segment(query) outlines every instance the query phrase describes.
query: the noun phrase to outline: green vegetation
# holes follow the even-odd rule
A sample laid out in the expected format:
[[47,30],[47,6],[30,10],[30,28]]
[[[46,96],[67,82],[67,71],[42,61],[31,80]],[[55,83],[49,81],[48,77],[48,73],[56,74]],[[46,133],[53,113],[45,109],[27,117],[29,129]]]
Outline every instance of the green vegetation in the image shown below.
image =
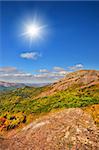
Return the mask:
[[47,86],[38,88],[27,87],[18,89],[13,91],[0,93],[0,125],[2,128],[2,126],[7,130],[14,128],[18,126],[22,123],[26,123],[29,122],[28,116],[30,115],[33,116],[39,116],[43,113],[46,113],[51,111],[52,110],[60,108],[82,107],[89,106],[95,104],[99,104],[99,85],[96,85],[81,89],[77,88],[69,88],[68,90],[57,92],[57,93],[53,95],[40,98],[36,98],[41,92],[45,91],[51,87]]
[[16,87],[6,87],[0,86],[0,92],[4,91],[8,91],[16,89]]

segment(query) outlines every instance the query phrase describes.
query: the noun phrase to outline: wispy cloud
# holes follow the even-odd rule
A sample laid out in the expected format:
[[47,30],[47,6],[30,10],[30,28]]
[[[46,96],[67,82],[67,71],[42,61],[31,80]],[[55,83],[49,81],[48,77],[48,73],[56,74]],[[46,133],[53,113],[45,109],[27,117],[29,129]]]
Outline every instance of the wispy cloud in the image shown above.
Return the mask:
[[1,74],[4,75],[11,74],[15,74],[22,73],[22,71],[20,71],[15,67],[11,67],[8,66],[4,67],[0,67],[0,76]]
[[35,74],[30,73],[19,70],[15,67],[1,67],[0,70],[0,80],[3,81],[16,82],[31,83],[39,83],[37,82],[41,83],[44,82],[42,83],[46,82],[44,83],[49,82],[54,82],[66,76],[66,74],[67,74],[72,71],[83,69],[85,67],[81,64],[76,64],[75,66],[67,67],[69,68],[68,72],[66,69],[56,66],[58,67],[54,67],[50,70],[43,68],[45,69],[42,69],[38,70]]
[[40,56],[41,58],[41,54],[37,52],[23,52],[25,53],[21,53],[20,56],[21,58],[28,59],[37,60]]
[[70,69],[68,70],[75,71],[84,69],[84,66],[81,64],[76,64],[76,65],[68,67]]
[[62,71],[66,71],[64,70],[66,69],[56,66],[52,68],[54,69],[53,70],[58,72]]
[[57,66],[55,66],[54,68],[53,66],[53,71],[57,73],[59,75],[63,75],[63,76],[67,74],[69,72],[67,70],[61,67]]
[[42,73],[46,73],[51,72],[49,70],[45,69],[41,69],[36,72]]
[[0,68],[0,79],[1,81],[18,82],[29,83],[33,83],[40,82],[38,83],[46,82],[44,83],[49,82],[54,82],[59,79],[63,77],[64,77],[64,72],[61,71],[57,72],[53,71],[49,71],[46,69],[40,69],[39,72],[38,72],[35,74],[25,72],[17,69],[18,68],[10,67],[4,67]]
[[16,67],[1,67],[0,70],[0,72],[7,72],[5,73],[10,72],[17,71]]

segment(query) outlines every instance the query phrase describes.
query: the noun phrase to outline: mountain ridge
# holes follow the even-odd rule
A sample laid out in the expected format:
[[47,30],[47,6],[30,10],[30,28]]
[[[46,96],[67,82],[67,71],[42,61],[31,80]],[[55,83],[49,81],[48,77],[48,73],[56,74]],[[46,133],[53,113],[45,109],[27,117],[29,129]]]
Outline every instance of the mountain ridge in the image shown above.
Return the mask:
[[41,94],[41,98],[42,97],[55,94],[57,91],[62,91],[72,87],[76,88],[78,87],[82,89],[89,86],[94,85],[99,85],[99,71],[93,70],[81,70],[67,74],[63,79],[61,79],[58,81],[50,85],[50,90],[48,89],[49,90]]

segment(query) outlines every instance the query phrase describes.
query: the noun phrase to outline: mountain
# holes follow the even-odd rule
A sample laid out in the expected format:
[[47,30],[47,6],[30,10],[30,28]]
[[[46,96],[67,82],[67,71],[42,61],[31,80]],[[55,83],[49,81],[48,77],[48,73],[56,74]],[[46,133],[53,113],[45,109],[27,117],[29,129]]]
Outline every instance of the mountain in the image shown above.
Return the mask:
[[72,73],[67,74],[64,78],[59,81],[55,83],[50,86],[50,91],[48,88],[48,91],[47,91],[43,93],[42,93],[41,97],[43,96],[52,95],[58,92],[59,91],[63,91],[70,88],[75,89],[75,88],[78,89],[76,88],[82,89],[97,85],[98,87],[99,83],[99,71],[93,70],[79,70],[81,71],[77,71]]
[[[1,99],[1,113],[3,109],[3,112],[8,110],[12,112],[13,111],[21,111],[21,106],[22,108],[22,110],[29,113],[31,112],[40,111],[49,111],[53,108],[70,107],[78,107],[85,106],[92,103],[98,103],[99,97],[99,71],[91,70],[81,70],[69,74],[65,77],[59,81],[50,85],[47,85],[43,87],[31,87],[27,86],[10,91],[4,94],[1,93],[0,95]],[[23,85],[24,86],[23,84],[5,83],[1,83],[1,85],[4,85],[8,87],[12,86],[16,86],[15,87]],[[7,106],[8,105],[7,109],[5,107],[4,109],[4,104],[5,102]],[[15,103],[14,107],[10,108],[13,103]],[[26,108],[27,106],[28,108],[28,109]],[[36,105],[37,107],[34,106]],[[10,106],[9,104],[10,102]]]
[[17,88],[26,87],[24,86],[35,87],[40,87],[51,84],[49,83],[12,83],[8,82],[0,81],[0,91],[4,91],[13,90]]
[[0,81],[0,91],[12,90],[18,88],[26,86],[24,85],[26,84],[20,83],[12,83],[8,82]]
[[48,83],[24,83],[26,84],[20,83],[13,83],[0,81],[0,90],[13,89],[22,87],[26,86],[33,87],[41,87],[49,85],[48,91],[45,92],[40,95],[41,97],[44,96],[50,95],[56,93],[58,91],[62,91],[67,89],[71,87],[74,88],[82,88],[82,89],[86,87],[94,85],[98,85],[99,83],[99,71],[93,70],[79,70],[81,71],[77,71],[72,73],[67,74],[64,78],[57,82],[52,84]]
[[0,81],[0,86],[5,87],[17,87],[26,86],[22,83],[13,83]]
[[[1,93],[0,94],[0,128],[1,134],[10,136],[11,140],[8,139],[8,145],[5,141],[5,139],[1,138],[2,146],[5,147],[9,145],[6,149],[12,149],[14,144],[18,150],[19,149],[18,144],[22,148],[30,149],[31,146],[33,150],[34,149],[43,149],[45,146],[45,150],[48,149],[64,149],[72,146],[73,149],[78,146],[78,149],[94,149],[94,148],[98,149],[97,144],[98,140],[97,136],[98,130],[97,132],[97,127],[99,124],[99,117],[98,119],[99,111],[99,71],[93,70],[80,70],[67,75],[62,79],[50,85],[47,85],[43,87],[31,87],[27,86]],[[27,127],[26,124],[30,124]],[[21,131],[18,134],[17,131]]]
[[50,85],[50,83],[25,83],[26,86],[33,87],[42,87],[48,85]]

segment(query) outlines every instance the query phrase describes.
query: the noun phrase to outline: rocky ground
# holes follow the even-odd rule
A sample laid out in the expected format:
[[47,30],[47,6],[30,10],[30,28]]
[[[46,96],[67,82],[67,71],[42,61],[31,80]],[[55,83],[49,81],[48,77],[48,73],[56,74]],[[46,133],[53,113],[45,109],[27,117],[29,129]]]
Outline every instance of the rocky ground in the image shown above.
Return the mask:
[[72,108],[68,109],[65,109],[58,112],[51,113],[48,115],[39,119],[23,128],[21,131],[13,136],[6,139],[0,138],[0,150],[98,150],[99,148],[99,134],[98,129],[95,125],[93,120],[91,116],[83,111],[82,109],[78,108]]

